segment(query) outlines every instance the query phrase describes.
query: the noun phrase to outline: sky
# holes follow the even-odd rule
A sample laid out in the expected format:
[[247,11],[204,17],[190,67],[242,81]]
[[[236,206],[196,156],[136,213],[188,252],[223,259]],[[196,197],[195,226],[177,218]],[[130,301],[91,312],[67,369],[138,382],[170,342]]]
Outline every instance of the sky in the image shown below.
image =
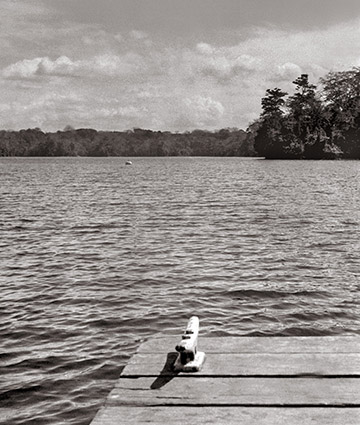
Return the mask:
[[39,127],[44,131],[58,131],[68,126],[101,130],[119,131],[136,128],[185,132],[195,129],[247,128],[259,115],[266,89],[278,87],[290,93],[294,87],[293,81],[304,72],[314,85],[330,71],[347,70],[360,65],[360,2],[356,0],[82,0],[0,0],[0,129],[23,129]]

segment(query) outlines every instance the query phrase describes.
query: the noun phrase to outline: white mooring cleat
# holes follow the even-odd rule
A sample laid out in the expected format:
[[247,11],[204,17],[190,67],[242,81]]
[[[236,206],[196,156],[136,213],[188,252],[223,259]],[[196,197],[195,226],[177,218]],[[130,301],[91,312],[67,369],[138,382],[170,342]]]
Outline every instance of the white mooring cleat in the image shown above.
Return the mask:
[[179,353],[179,354],[174,364],[174,370],[178,372],[196,372],[200,370],[205,360],[205,353],[197,351],[198,338],[199,330],[199,318],[196,316],[192,316],[189,320],[181,341],[175,348]]

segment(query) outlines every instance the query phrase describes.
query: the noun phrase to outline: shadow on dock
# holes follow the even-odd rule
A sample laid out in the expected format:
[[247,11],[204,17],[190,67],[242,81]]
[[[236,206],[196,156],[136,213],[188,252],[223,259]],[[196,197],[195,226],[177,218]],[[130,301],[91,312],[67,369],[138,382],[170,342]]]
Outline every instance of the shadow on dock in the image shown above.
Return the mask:
[[153,389],[158,389],[162,387],[172,380],[173,378],[177,376],[179,372],[175,372],[173,368],[174,363],[179,353],[175,352],[171,352],[167,354],[167,358],[164,366],[160,373],[160,374],[151,385],[150,388]]

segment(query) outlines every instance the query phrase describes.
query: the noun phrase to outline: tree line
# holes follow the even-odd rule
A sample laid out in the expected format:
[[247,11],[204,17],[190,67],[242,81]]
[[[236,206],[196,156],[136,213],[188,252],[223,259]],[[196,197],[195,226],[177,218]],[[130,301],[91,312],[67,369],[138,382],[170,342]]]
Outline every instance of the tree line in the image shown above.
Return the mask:
[[268,89],[261,102],[262,112],[259,119],[251,125],[254,136],[254,148],[258,155],[273,159],[360,159],[360,68],[352,68],[351,70],[338,72],[330,72],[325,77],[320,79],[320,89],[310,83],[307,74],[303,74],[294,81],[295,87],[294,94],[290,96],[279,88]]
[[16,131],[0,131],[0,156],[124,156],[128,157],[137,156],[254,156],[253,141],[245,131],[237,129],[223,129],[213,132],[202,130],[195,130],[191,132],[179,133],[163,132],[137,128],[122,132],[97,131],[93,129],[76,129],[68,128],[52,133],[45,133],[38,128]]
[[179,133],[163,132],[137,128],[121,132],[97,131],[93,129],[74,129],[70,127],[53,133],[44,133],[39,128],[16,131],[0,131],[0,156],[260,156],[271,159],[360,159],[360,68],[355,67],[347,71],[331,72],[319,80],[319,88],[309,82],[308,74],[303,74],[294,81],[295,89],[292,96],[279,88],[268,89],[261,101],[262,111],[260,117],[245,131],[237,129],[222,129],[218,131],[195,130],[191,132]]

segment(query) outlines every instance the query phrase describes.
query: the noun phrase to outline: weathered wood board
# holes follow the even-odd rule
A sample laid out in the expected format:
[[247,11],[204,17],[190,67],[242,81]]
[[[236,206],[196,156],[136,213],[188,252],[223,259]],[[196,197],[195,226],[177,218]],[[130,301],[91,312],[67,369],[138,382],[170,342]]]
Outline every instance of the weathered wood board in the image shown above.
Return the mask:
[[129,406],[122,406],[114,407],[112,406],[100,411],[91,425],[111,425],[134,424],[138,425],[151,424],[167,425],[172,424],[205,425],[205,424],[228,425],[337,425],[359,425],[360,421],[360,408],[352,409],[314,408],[301,408],[239,407],[235,406],[229,407],[218,407],[210,406],[205,408],[201,407],[174,406],[169,409],[162,407],[152,407],[140,408]]
[[[289,354],[296,353],[360,353],[360,337],[346,336],[339,337],[335,336],[314,337],[200,337],[198,346],[199,350],[209,353],[283,353]],[[159,337],[150,339],[142,343],[137,352],[140,353],[153,353],[174,351],[175,347],[179,340],[179,336],[171,336],[163,337]]]
[[156,386],[154,378],[121,379],[114,390],[109,394],[108,405],[117,405],[122,403],[140,406],[176,405],[180,404],[193,405],[228,405],[295,406],[357,406],[360,400],[360,379],[354,378],[347,379],[295,378],[235,378],[221,377],[217,378],[209,377],[190,378],[182,377],[182,378],[160,381]]
[[201,371],[194,373],[175,373],[171,367],[177,354],[174,350],[178,337],[163,337],[147,341],[140,346],[137,353],[130,359],[114,389],[91,425],[188,423],[195,424],[230,424],[241,423],[245,425],[286,424],[296,425],[312,423],[319,425],[360,425],[360,337],[241,337],[199,338],[199,349],[206,352],[206,361]]
[[[360,354],[353,353],[347,354],[342,353],[338,354],[302,354],[297,353],[293,355],[260,353],[256,354],[217,354],[207,353],[206,362],[201,372],[202,376],[255,376],[271,375],[275,376],[288,375],[322,375],[329,376],[356,375],[360,370]],[[122,374],[124,376],[158,376],[163,371],[165,364],[164,359],[158,359],[153,355],[139,353],[134,356],[125,368]],[[174,358],[177,353],[173,353]],[[198,376],[199,373],[192,374]],[[171,373],[171,369],[167,370]]]

